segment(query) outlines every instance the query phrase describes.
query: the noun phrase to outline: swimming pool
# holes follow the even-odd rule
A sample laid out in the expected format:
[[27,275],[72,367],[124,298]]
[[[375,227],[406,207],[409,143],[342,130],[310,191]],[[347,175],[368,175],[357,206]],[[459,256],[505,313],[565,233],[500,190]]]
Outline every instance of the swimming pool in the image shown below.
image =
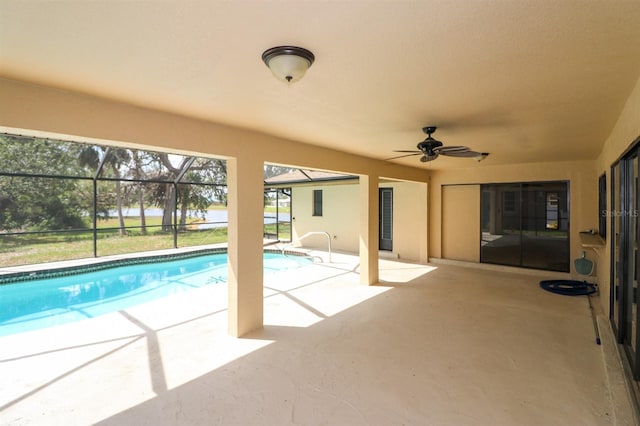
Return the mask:
[[[98,271],[79,273],[71,269],[59,272],[64,276],[32,279],[0,285],[0,336],[24,332],[94,317],[108,313],[125,309],[142,303],[209,285],[223,284],[227,282],[228,274],[227,253],[215,253],[180,259],[155,261],[147,258],[144,263],[122,266],[103,264]],[[309,258],[301,256],[287,256],[282,254],[264,252],[264,275],[282,270],[299,268],[312,263]]]

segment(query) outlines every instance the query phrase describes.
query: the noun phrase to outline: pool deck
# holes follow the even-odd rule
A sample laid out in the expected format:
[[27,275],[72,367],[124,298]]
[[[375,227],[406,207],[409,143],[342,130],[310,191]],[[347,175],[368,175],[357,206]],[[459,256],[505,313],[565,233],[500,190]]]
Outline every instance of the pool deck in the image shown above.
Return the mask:
[[[449,264],[419,264],[381,258],[379,285],[365,286],[359,283],[357,255],[333,252],[333,261],[264,277],[265,328],[238,340],[227,335],[227,297],[225,285],[210,286],[84,321],[0,338],[0,425],[72,424],[77,425],[455,425],[596,425],[633,424],[633,416],[611,349],[615,345],[606,331],[606,319],[600,318],[603,345],[596,345],[587,297],[559,296],[539,289],[540,276],[532,273],[492,270]],[[326,253],[312,253],[326,260]]]

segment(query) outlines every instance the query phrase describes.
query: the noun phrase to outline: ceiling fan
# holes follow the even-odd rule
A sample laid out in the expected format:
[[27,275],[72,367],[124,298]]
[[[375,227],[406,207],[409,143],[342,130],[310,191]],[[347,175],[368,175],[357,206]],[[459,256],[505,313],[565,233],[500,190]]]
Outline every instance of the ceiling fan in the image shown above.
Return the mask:
[[424,141],[417,144],[417,150],[394,150],[394,152],[403,153],[409,153],[407,154],[386,159],[391,160],[410,156],[421,155],[420,162],[427,162],[435,160],[440,155],[455,157],[460,157],[475,158],[480,161],[487,157],[490,153],[482,153],[470,150],[470,148],[463,146],[443,146],[443,143],[433,138],[432,135],[436,130],[437,126],[427,126],[422,129],[427,136]]

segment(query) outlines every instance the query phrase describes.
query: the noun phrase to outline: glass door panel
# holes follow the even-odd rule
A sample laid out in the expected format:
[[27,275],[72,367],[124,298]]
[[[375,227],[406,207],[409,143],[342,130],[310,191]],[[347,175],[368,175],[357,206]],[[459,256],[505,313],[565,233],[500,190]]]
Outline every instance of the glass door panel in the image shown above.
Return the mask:
[[[609,218],[612,238],[611,245],[611,306],[610,316],[617,340],[622,346],[622,353],[635,380],[640,380],[640,312],[638,308],[640,279],[638,267],[640,263],[640,254],[638,247],[640,240],[640,221],[638,213],[640,209],[640,138],[638,138],[627,155],[611,167],[611,208],[606,213]],[[633,392],[640,392],[637,382]]]
[[621,305],[622,301],[621,295],[623,275],[623,263],[622,254],[623,250],[621,234],[622,230],[622,217],[620,213],[622,210],[622,203],[621,190],[622,186],[621,173],[621,164],[617,163],[611,170],[611,207],[609,211],[599,213],[609,216],[611,223],[611,229],[610,233],[613,239],[611,246],[612,250],[611,257],[612,288],[611,301],[611,318],[618,342],[622,341],[621,329],[620,324],[623,319],[621,317],[623,309]]
[[638,177],[639,179],[638,156],[631,158],[631,175],[630,188],[631,186],[629,205],[631,207],[629,210],[629,253],[631,253],[631,260],[629,263],[629,274],[631,285],[631,293],[630,298],[631,304],[631,308],[629,321],[631,322],[631,332],[630,341],[633,353],[637,353],[638,298],[638,271],[637,267],[638,263],[638,216],[632,213],[637,211],[638,199]]
[[486,184],[481,186],[481,262],[567,272],[569,271],[569,223],[568,182],[542,182],[540,183],[505,184]]
[[522,266],[541,269],[568,272],[569,260],[568,221],[564,219],[567,215],[567,184],[563,182],[554,183],[522,184]]
[[520,184],[491,184],[481,186],[481,262],[508,265],[519,266],[521,258],[520,211]]
[[639,175],[638,154],[634,153],[621,161],[620,184],[620,209],[615,214],[620,218],[614,222],[619,223],[620,229],[615,231],[620,233],[620,246],[619,261],[621,274],[619,276],[620,293],[622,298],[619,302],[621,312],[620,331],[624,348],[635,379],[640,376],[640,367],[638,360],[638,255],[639,228],[637,215],[639,198],[638,193],[639,187],[638,183]]

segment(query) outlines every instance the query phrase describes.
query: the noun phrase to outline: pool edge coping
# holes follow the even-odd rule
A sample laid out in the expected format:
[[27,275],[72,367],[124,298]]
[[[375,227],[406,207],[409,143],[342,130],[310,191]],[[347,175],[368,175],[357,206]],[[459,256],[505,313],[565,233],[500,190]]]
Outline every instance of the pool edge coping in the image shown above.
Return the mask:
[[[112,259],[96,260],[96,258],[86,258],[92,262],[85,264],[76,264],[68,266],[54,266],[49,268],[5,273],[0,275],[0,285],[5,285],[41,279],[56,278],[94,272],[117,267],[153,263],[160,261],[169,261],[185,259],[212,254],[221,254],[229,252],[227,247],[214,247],[210,248],[198,249],[181,252],[161,254],[148,254],[135,257],[131,257]],[[287,249],[264,248],[263,252],[270,253],[279,253],[287,255],[302,256],[307,256],[303,252]]]

